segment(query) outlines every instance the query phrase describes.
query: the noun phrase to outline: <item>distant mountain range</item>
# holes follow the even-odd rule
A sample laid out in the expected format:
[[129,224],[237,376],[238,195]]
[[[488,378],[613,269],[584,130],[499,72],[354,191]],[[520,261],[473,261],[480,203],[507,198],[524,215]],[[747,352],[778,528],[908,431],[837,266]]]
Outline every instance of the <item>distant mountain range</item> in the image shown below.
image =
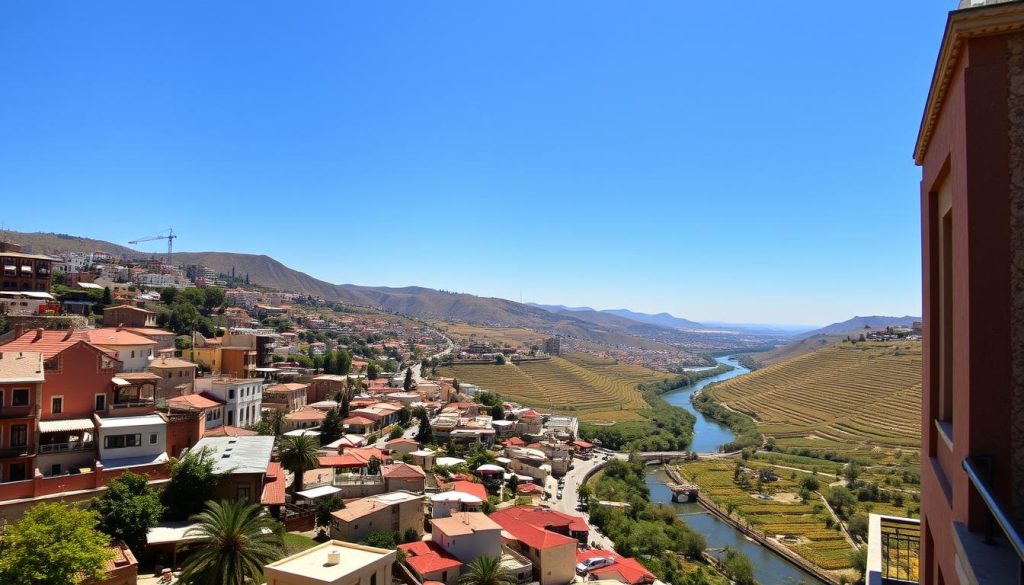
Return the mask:
[[626,309],[608,309],[599,311],[589,307],[569,307],[562,305],[548,305],[533,303],[526,303],[531,306],[541,308],[551,312],[560,313],[573,313],[586,319],[585,315],[592,313],[600,313],[617,316],[639,322],[665,327],[685,330],[694,329],[706,329],[702,324],[685,319],[675,317],[665,312],[654,314],[636,312]]
[[845,321],[839,322],[811,331],[803,333],[799,337],[804,338],[819,335],[844,335],[863,332],[865,328],[875,330],[890,327],[911,327],[914,322],[923,320],[918,316],[876,316],[856,316]]

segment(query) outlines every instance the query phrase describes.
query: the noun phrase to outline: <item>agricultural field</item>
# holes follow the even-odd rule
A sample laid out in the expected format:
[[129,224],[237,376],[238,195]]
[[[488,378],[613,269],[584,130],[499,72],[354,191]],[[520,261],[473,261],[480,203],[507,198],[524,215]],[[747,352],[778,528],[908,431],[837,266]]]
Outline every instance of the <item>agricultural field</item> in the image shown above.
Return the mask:
[[707,391],[715,400],[754,418],[760,432],[787,451],[815,454],[828,453],[892,466],[896,457],[917,456],[920,444],[921,353],[920,342],[900,341],[896,342],[879,342],[839,343],[759,369],[749,374],[711,386]]
[[[848,571],[851,566],[850,553],[854,550],[852,544],[834,522],[822,496],[838,478],[798,471],[785,467],[799,462],[782,458],[778,466],[759,458],[746,461],[738,459],[705,460],[681,464],[676,469],[690,481],[700,486],[701,494],[727,513],[742,519],[741,521],[767,538],[775,540],[821,568],[830,571]],[[908,496],[901,507],[891,503],[857,501],[849,515],[864,515],[870,512],[905,516],[913,514],[914,500]],[[777,476],[776,480],[760,481],[759,472],[770,468]],[[816,491],[807,490],[804,481],[811,477],[820,484]],[[743,468],[737,473],[737,461]]]
[[516,365],[462,364],[440,368],[437,373],[477,385],[486,390],[494,392],[506,399],[556,412],[574,414],[583,421],[598,422],[639,421],[645,418],[639,413],[650,408],[636,388],[638,384],[656,381],[669,377],[669,374],[630,364],[625,364],[584,354],[569,354],[565,356]]
[[505,346],[517,347],[538,344],[542,345],[543,341],[547,336],[532,329],[513,327],[506,328],[494,327],[487,327],[458,323],[434,322],[430,325],[443,331],[455,340],[466,344],[475,343],[487,345],[494,343]]

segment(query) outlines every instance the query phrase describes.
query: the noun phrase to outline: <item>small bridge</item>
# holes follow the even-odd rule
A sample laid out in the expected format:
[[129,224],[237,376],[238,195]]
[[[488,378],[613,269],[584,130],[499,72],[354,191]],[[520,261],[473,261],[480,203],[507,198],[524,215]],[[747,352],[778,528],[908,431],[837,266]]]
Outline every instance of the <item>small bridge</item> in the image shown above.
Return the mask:
[[699,493],[699,486],[692,484],[668,483],[666,484],[672,492],[672,501],[679,503],[693,502],[697,500]]

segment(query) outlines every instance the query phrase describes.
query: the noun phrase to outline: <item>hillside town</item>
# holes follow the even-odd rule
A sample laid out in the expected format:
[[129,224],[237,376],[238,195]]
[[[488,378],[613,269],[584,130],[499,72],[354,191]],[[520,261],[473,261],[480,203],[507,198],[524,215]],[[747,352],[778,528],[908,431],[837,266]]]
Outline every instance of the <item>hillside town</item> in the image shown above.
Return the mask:
[[[527,359],[560,352],[557,338],[530,352],[473,346],[459,347],[430,327],[405,325],[373,315],[316,310],[317,300],[300,295],[235,287],[203,267],[178,268],[159,261],[128,267],[102,254],[53,256],[24,253],[16,243],[0,243],[0,258],[4,266],[0,310],[7,332],[0,336],[0,517],[12,524],[39,504],[88,502],[134,477],[170,495],[188,465],[206,465],[214,478],[205,497],[259,505],[287,532],[310,540],[311,547],[265,566],[268,583],[345,583],[366,575],[380,582],[455,584],[479,557],[497,558],[519,583],[554,585],[590,580],[638,585],[657,581],[638,561],[613,553],[609,542],[587,525],[586,500],[570,492],[611,455],[580,439],[576,417],[542,412],[502,399],[472,384],[434,376],[425,370],[440,360]],[[149,524],[136,542],[112,539],[109,573],[89,583],[172,582],[189,557],[189,517],[166,513]],[[209,336],[196,325],[209,319]],[[168,512],[185,504],[167,500]]]

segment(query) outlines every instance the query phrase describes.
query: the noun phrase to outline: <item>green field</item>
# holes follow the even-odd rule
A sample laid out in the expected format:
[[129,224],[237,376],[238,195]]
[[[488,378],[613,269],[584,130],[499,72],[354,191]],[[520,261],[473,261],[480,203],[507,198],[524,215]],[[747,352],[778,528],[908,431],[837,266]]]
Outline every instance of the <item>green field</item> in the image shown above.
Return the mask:
[[635,387],[640,384],[669,378],[669,374],[630,364],[625,364],[584,354],[569,354],[563,357],[514,365],[475,364],[471,365],[459,364],[439,369],[438,373],[477,385],[506,399],[556,412],[574,414],[584,421],[631,421],[644,420],[640,412],[650,408]]
[[757,421],[758,431],[773,439],[779,447],[818,454],[830,453],[888,464],[897,456],[916,455],[920,444],[921,352],[919,342],[892,342],[840,343],[759,369],[749,374],[714,385],[708,389],[710,396],[729,407],[752,416]]

